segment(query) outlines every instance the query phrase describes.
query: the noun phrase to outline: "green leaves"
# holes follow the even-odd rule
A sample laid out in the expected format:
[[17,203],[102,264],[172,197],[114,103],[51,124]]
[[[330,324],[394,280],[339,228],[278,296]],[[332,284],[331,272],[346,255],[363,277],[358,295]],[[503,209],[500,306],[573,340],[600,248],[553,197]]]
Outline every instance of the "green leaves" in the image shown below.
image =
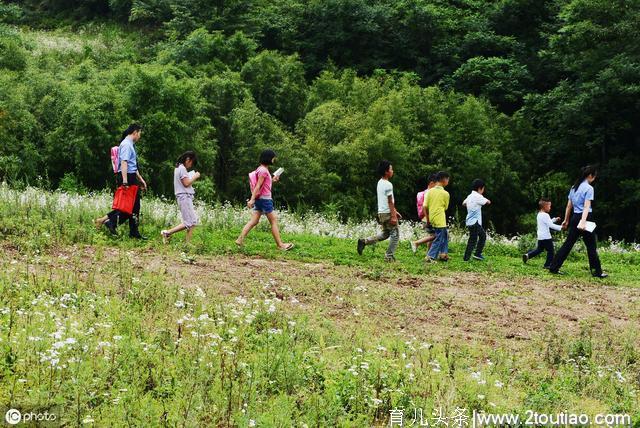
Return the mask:
[[[346,217],[367,215],[375,210],[373,169],[382,157],[391,160],[396,168],[395,186],[401,210],[412,213],[417,181],[442,168],[454,175],[450,189],[454,207],[463,197],[472,178],[483,178],[500,195],[486,215],[501,232],[516,232],[521,215],[536,208],[530,197],[551,176],[555,191],[569,184],[580,165],[601,163],[596,214],[608,219],[601,232],[638,241],[633,191],[618,191],[619,181],[629,190],[638,179],[638,97],[640,90],[639,1],[567,0],[434,1],[346,0],[314,1],[288,0],[230,0],[210,2],[203,0],[27,0],[17,7],[0,6],[3,22],[35,23],[41,27],[59,27],[66,18],[74,30],[32,31],[0,26],[0,139],[0,177],[50,180],[55,187],[68,171],[84,185],[93,189],[111,183],[105,149],[118,141],[120,130],[135,119],[146,127],[139,149],[141,168],[153,179],[152,191],[170,196],[173,161],[183,149],[197,149],[206,181],[200,184],[207,199],[242,201],[246,196],[245,174],[255,168],[259,151],[269,147],[279,150],[281,164],[288,170],[275,197],[296,207],[327,206]],[[18,167],[15,160],[26,156],[34,160]]]
[[306,102],[306,94],[307,88],[302,65],[295,56],[284,56],[276,52],[264,51],[245,63],[241,71],[241,77],[248,85],[258,106],[263,110],[273,115],[288,125],[293,126],[304,110]]
[[6,71],[23,71],[27,65],[27,51],[22,47],[19,39],[12,37],[0,37],[0,69],[4,69]]
[[526,66],[521,64],[514,60],[495,57],[476,57],[468,60],[452,75],[453,85],[458,90],[480,96],[484,96],[503,111],[512,113],[520,107],[528,88],[532,82],[532,78]]

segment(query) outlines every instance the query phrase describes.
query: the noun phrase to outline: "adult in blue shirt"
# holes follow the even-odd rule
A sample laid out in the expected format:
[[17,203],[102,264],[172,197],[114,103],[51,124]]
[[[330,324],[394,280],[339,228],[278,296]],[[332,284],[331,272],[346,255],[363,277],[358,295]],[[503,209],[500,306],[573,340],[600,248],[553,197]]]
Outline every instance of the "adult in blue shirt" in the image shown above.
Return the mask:
[[119,146],[119,159],[118,172],[116,176],[118,186],[138,185],[139,189],[137,193],[132,215],[115,210],[107,214],[108,220],[103,223],[111,233],[115,235],[117,225],[129,220],[129,237],[136,239],[147,239],[140,234],[138,227],[139,223],[140,203],[140,189],[145,190],[148,186],[138,170],[137,155],[135,145],[141,138],[142,128],[139,124],[133,123],[123,133],[123,139]]
[[597,170],[595,166],[589,166],[582,168],[581,175],[570,190],[563,225],[563,229],[568,229],[568,235],[565,241],[552,261],[549,270],[551,273],[560,274],[560,269],[577,240],[581,235],[587,249],[591,274],[595,277],[600,278],[606,278],[608,275],[602,271],[601,264],[597,252],[595,234],[586,230],[586,221],[592,221],[592,202],[594,199],[594,191],[592,184],[597,175]]

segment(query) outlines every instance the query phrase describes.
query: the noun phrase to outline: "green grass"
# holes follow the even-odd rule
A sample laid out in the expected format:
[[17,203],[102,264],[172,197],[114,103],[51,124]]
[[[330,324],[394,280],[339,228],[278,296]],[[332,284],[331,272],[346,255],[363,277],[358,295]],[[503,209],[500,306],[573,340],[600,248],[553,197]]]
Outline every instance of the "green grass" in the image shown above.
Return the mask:
[[[326,262],[374,271],[381,270],[403,274],[420,275],[445,275],[457,272],[469,272],[501,276],[531,277],[542,280],[555,280],[559,279],[542,268],[544,254],[524,265],[521,258],[522,253],[516,248],[489,244],[484,253],[487,260],[483,262],[475,261],[466,262],[461,258],[465,248],[464,244],[451,244],[450,249],[451,260],[446,263],[424,264],[425,247],[416,255],[412,254],[407,241],[402,241],[396,254],[397,263],[391,264],[384,261],[387,242],[382,242],[366,248],[361,257],[356,253],[356,240],[303,235],[283,236],[289,241],[295,243],[296,248],[284,254],[276,248],[269,231],[254,231],[249,235],[244,249],[237,249],[234,242],[240,231],[240,227],[226,230],[209,231],[205,230],[197,230],[191,251],[200,254],[224,254],[241,253],[245,255],[279,259],[288,259],[309,262]],[[621,254],[601,253],[600,256],[605,270],[610,274],[610,278],[602,280],[591,278],[586,252],[573,253],[563,267],[567,279],[574,281],[610,285],[640,286],[640,254]],[[185,247],[179,242],[173,242],[171,248],[178,250]],[[160,231],[147,226],[148,233],[153,237]],[[149,246],[155,248],[160,244],[153,242]],[[263,229],[267,229],[265,221]]]
[[[395,265],[383,262],[385,243],[367,249],[361,257],[355,251],[355,240],[305,234],[285,235],[297,247],[286,254],[277,250],[265,224],[251,233],[242,251],[233,244],[242,221],[215,223],[211,220],[195,231],[193,243],[187,247],[178,234],[168,246],[162,246],[158,231],[166,225],[158,220],[148,221],[141,229],[153,239],[143,243],[120,236],[113,238],[93,228],[91,221],[103,208],[90,202],[60,209],[60,200],[45,197],[42,205],[35,196],[25,201],[5,200],[0,209],[0,297],[0,399],[7,408],[54,410],[65,425],[126,426],[388,426],[391,409],[404,409],[408,424],[417,408],[426,416],[440,410],[449,417],[458,409],[525,415],[525,411],[629,414],[636,427],[640,422],[640,336],[632,321],[640,321],[636,290],[638,283],[638,253],[600,254],[611,279],[603,282],[590,278],[585,253],[574,254],[566,266],[568,277],[561,282],[541,269],[541,258],[523,266],[517,246],[489,244],[486,262],[465,263],[461,259],[462,244],[452,244],[452,262],[426,265],[402,242]],[[622,327],[600,317],[582,320],[576,330],[549,320],[542,331],[534,331],[526,341],[489,329],[471,340],[453,334],[461,329],[457,318],[437,322],[440,331],[396,326],[397,322],[426,323],[417,319],[423,314],[434,316],[452,305],[451,296],[430,294],[429,283],[444,279],[464,281],[478,278],[502,289],[494,297],[496,307],[518,296],[520,281],[535,282],[543,292],[576,284],[591,292],[612,284],[597,295],[605,297],[621,291],[631,298],[620,314],[633,320]],[[414,278],[427,278],[418,287],[402,288],[391,285]],[[397,299],[397,306],[379,307],[390,298]],[[557,293],[552,298],[571,298],[572,294]],[[409,312],[390,322],[396,312]],[[550,298],[547,305],[560,306]]]

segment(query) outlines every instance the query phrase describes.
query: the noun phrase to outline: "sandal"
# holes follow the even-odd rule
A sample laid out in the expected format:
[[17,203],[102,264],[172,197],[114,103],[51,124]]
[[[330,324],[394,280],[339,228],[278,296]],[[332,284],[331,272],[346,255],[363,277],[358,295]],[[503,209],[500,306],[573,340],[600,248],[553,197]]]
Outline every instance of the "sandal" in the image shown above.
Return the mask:
[[290,244],[287,244],[283,247],[278,248],[282,251],[287,251],[291,250],[294,246],[294,244],[292,243],[288,243]]

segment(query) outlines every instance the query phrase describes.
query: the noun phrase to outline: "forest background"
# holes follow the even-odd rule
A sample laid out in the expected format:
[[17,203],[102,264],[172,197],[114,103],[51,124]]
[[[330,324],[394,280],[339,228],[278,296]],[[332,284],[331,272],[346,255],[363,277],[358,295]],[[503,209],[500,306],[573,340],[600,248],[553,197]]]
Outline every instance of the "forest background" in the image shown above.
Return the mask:
[[474,178],[484,178],[492,205],[486,211],[486,221],[500,234],[531,232],[538,197],[551,197],[556,215],[562,215],[567,193],[582,165],[599,164],[595,206],[601,236],[640,242],[640,131],[640,0],[330,0],[316,1],[302,0],[30,0],[0,2],[0,180],[15,186],[35,185],[46,188],[85,192],[114,186],[108,148],[119,143],[121,131],[133,120],[145,126],[138,148],[141,170],[155,195],[171,197],[174,161],[185,149],[197,150],[204,179],[197,186],[200,200],[242,203],[248,196],[247,173],[254,169],[261,149],[273,148],[286,172],[275,194],[277,204],[302,212],[310,209],[358,221],[375,213],[375,166],[382,157],[394,163],[397,206],[406,217],[415,216],[415,196],[429,173],[445,169],[452,173],[450,214],[459,222],[464,220],[461,204]]

